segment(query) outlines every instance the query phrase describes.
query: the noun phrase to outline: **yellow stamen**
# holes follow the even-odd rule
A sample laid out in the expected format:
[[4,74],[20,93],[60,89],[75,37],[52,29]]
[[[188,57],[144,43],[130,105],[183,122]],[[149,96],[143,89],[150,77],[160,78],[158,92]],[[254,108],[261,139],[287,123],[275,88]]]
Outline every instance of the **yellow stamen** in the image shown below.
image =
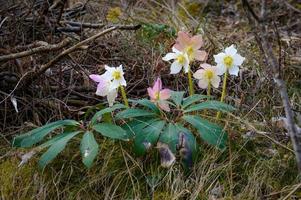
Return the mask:
[[181,55],[177,56],[177,62],[181,64],[182,66],[185,62],[185,56],[184,55]]
[[117,80],[121,79],[121,75],[120,71],[114,71],[112,76],[113,76],[114,79]]
[[208,80],[212,79],[213,75],[214,75],[213,71],[208,69],[209,70],[205,70],[205,76],[206,76]]
[[227,67],[231,67],[233,64],[233,58],[231,56],[227,56],[225,57],[224,58],[224,63],[226,66]]
[[155,92],[155,96],[156,100],[160,100],[160,92]]
[[190,60],[194,59],[193,58],[193,56],[194,50],[192,46],[188,46],[185,50],[185,51],[187,54]]

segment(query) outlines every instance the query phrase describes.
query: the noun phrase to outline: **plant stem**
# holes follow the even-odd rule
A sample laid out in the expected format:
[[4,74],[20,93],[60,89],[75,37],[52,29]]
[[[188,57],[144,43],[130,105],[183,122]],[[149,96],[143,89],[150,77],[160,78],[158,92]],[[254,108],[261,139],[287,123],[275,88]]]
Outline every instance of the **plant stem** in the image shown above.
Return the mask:
[[[226,84],[227,82],[228,72],[226,71],[224,76],[223,83],[222,93],[220,102],[224,102],[224,101],[226,94]],[[217,114],[216,118],[218,119],[216,120],[220,119],[221,115],[221,114],[220,110]]]
[[189,88],[189,93],[191,97],[194,93],[194,90],[192,76],[191,71],[189,68],[188,74]]
[[128,101],[125,90],[123,86],[120,86],[121,93],[124,103],[126,107],[129,107]]
[[208,84],[207,92],[207,96],[209,96],[210,98],[211,94],[211,83]]

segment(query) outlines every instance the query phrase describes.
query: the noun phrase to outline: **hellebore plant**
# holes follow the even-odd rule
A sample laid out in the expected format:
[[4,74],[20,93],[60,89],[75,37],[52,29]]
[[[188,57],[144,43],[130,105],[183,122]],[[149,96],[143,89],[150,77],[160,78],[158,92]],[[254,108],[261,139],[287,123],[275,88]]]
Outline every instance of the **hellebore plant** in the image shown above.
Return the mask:
[[[222,52],[216,55],[214,55],[214,59],[217,64],[217,66],[224,74],[224,75],[221,100],[219,101],[223,102],[226,95],[226,85],[227,81],[228,73],[231,75],[238,76],[239,68],[240,64],[241,66],[244,61],[246,59],[239,54],[238,54],[236,49],[233,44],[232,46],[226,48],[225,51],[226,52]],[[216,118],[219,119],[221,114],[219,111]]]
[[[105,66],[105,73],[101,75],[93,74],[89,76],[97,84],[96,95],[101,96],[106,96],[109,106],[95,113],[89,122],[80,122],[73,120],[61,120],[49,123],[14,138],[13,147],[31,147],[38,144],[33,150],[40,152],[47,148],[47,151],[43,153],[39,161],[39,166],[44,167],[56,157],[66,146],[69,141],[75,137],[80,138],[80,149],[82,161],[87,168],[91,167],[98,154],[99,148],[97,137],[104,137],[127,142],[131,141],[133,152],[138,156],[144,156],[152,151],[159,151],[162,167],[170,167],[179,159],[185,169],[190,169],[196,156],[198,149],[197,137],[221,150],[226,149],[227,139],[227,132],[220,126],[200,117],[200,113],[205,110],[214,110],[219,112],[230,112],[236,110],[231,106],[223,103],[226,92],[227,73],[237,76],[240,66],[245,59],[237,53],[233,45],[225,49],[225,51],[214,56],[217,67],[206,63],[200,64],[201,68],[194,73],[193,77],[198,80],[198,86],[203,89],[207,89],[207,96],[194,93],[191,68],[189,64],[195,60],[202,61],[206,60],[207,52],[199,50],[203,44],[201,35],[191,37],[186,33],[180,31],[172,52],[162,58],[166,61],[173,60],[171,67],[171,74],[177,74],[183,69],[188,75],[190,96],[184,97],[185,91],[172,91],[163,87],[161,79],[157,78],[153,86],[146,89],[151,100],[145,98],[128,100],[125,91],[126,82],[122,66],[116,67]],[[210,100],[211,86],[218,89],[222,74],[224,74],[223,89],[221,101]],[[124,104],[115,103],[118,93],[120,89]],[[109,122],[104,121],[104,115],[111,114],[112,118]],[[41,144],[45,137],[49,140]],[[54,132],[58,134],[49,134]]]
[[[226,148],[227,140],[227,135],[223,128],[204,119],[198,116],[198,112],[210,109],[227,112],[233,111],[234,108],[218,101],[208,100],[208,96],[194,94],[184,99],[184,92],[177,92],[167,89],[163,89],[161,81],[159,77],[155,82],[154,86],[147,89],[151,100],[146,99],[130,100],[135,107],[117,103],[112,106],[96,112],[89,122],[78,122],[74,120],[61,120],[47,124],[22,135],[15,137],[13,142],[13,146],[18,147],[30,147],[43,141],[47,135],[48,141],[39,145],[34,150],[41,151],[46,148],[49,149],[40,157],[39,166],[44,167],[50,162],[65,148],[67,144],[72,138],[81,136],[80,149],[82,157],[82,161],[87,167],[91,167],[99,151],[99,146],[95,136],[107,137],[115,140],[132,141],[133,145],[132,150],[138,156],[143,156],[153,150],[158,150],[161,158],[161,163],[162,167],[169,167],[175,163],[176,158],[179,158],[185,169],[190,169],[196,156],[198,145],[195,137],[199,137],[209,144],[213,145],[222,150]],[[105,95],[108,90],[117,90],[117,84],[112,86],[105,77],[111,77],[103,74],[89,76],[98,83],[97,90],[97,94]],[[106,122],[102,121],[103,117],[106,113],[112,113],[113,118],[112,122]],[[59,128],[62,132],[51,137],[48,136],[55,130]],[[108,74],[112,72],[107,70]]]
[[[171,70],[171,74],[175,74],[181,71],[182,66],[184,66],[184,71],[188,74],[189,90],[190,95],[194,95],[194,90],[191,72],[191,68],[190,68],[189,64],[195,60],[201,61],[205,61],[207,57],[207,53],[205,51],[199,50],[203,45],[202,35],[191,36],[188,33],[181,31],[178,32],[178,38],[177,36],[176,42],[172,49],[174,53],[169,53],[164,57],[163,58],[164,62],[169,60],[174,59],[176,60],[172,63]],[[188,56],[188,63],[186,60]]]

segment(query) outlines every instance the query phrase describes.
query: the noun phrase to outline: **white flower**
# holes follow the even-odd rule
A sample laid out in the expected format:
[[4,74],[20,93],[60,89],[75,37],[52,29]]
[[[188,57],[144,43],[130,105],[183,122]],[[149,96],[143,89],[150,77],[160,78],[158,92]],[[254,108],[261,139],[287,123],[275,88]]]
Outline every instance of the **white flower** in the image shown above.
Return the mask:
[[126,86],[126,81],[123,76],[124,74],[123,69],[121,64],[119,67],[110,67],[106,65],[105,66],[106,71],[103,75],[106,79],[112,81],[111,85],[110,83],[110,89],[108,90],[113,90],[118,88],[120,86]]
[[107,101],[108,99],[109,106],[112,106],[115,101],[115,100],[117,97],[118,93],[116,87],[115,89],[111,89],[112,87],[112,82],[109,78],[108,80],[108,76],[102,75],[93,74],[89,76],[91,79],[97,83],[98,83],[96,93],[96,95],[103,96],[107,96]]
[[174,60],[174,61],[171,65],[171,70],[170,74],[176,74],[180,72],[182,68],[184,68],[184,72],[187,73],[188,73],[189,69],[189,59],[187,54],[177,50],[176,48],[172,48],[173,53],[167,53],[162,59],[165,61]]
[[222,52],[216,55],[214,55],[215,62],[217,63],[217,67],[221,69],[224,74],[227,70],[228,71],[230,75],[234,75],[237,76],[239,71],[239,67],[243,62],[246,59],[239,54],[238,54],[236,49],[233,44],[232,46],[226,48],[225,51],[226,52]]
[[219,76],[220,75],[224,74],[223,73],[218,67],[209,65],[210,64],[203,63],[205,64],[201,64],[202,69],[197,70],[193,75],[193,77],[199,80],[198,85],[200,88],[204,89],[208,88],[209,85],[211,85],[216,88],[218,88],[221,80]]

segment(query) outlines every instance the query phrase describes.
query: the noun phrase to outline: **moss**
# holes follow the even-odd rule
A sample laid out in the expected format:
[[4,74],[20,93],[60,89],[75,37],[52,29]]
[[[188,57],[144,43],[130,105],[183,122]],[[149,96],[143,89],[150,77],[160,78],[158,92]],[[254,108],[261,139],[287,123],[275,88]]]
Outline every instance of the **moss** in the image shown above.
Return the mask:
[[28,199],[33,196],[31,195],[34,193],[35,187],[33,187],[34,183],[35,171],[36,169],[33,163],[29,163],[21,167],[18,167],[20,161],[15,157],[6,160],[1,163],[0,164],[0,185],[1,197],[3,197],[6,199]]

